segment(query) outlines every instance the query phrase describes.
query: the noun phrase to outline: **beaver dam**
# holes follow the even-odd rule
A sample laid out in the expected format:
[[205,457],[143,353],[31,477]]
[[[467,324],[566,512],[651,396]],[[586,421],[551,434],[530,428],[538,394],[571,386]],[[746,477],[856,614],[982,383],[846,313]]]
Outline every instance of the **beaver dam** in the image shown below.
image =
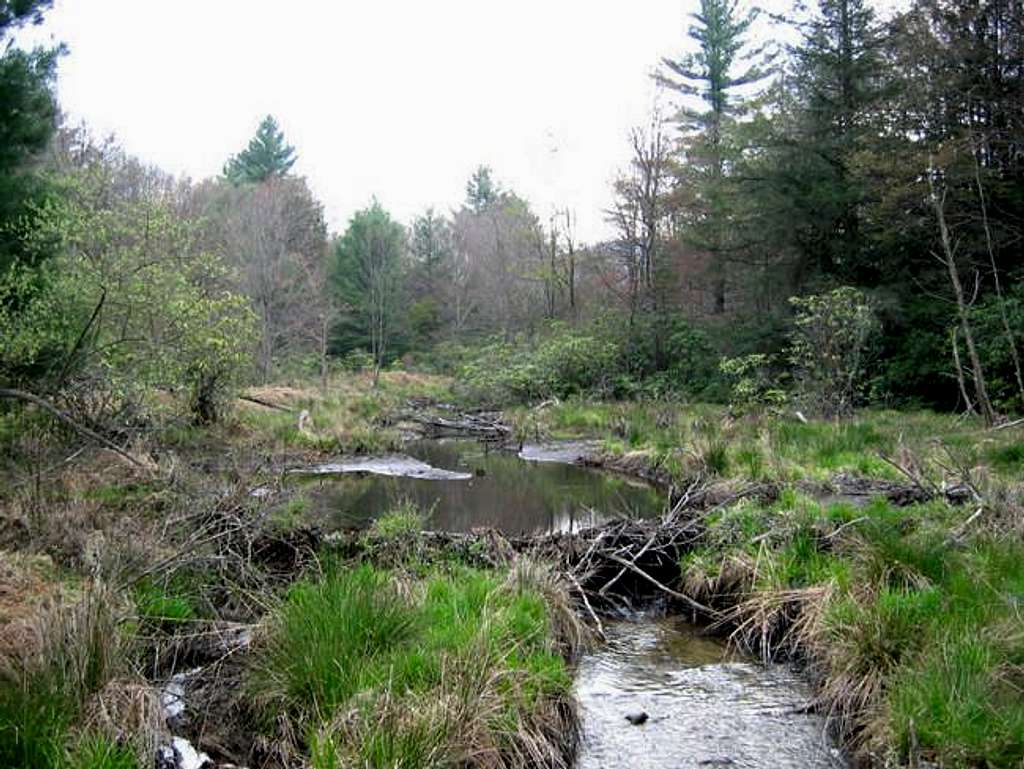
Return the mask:
[[595,447],[571,443],[522,446],[518,451],[499,451],[471,440],[412,442],[404,455],[310,468],[296,480],[312,497],[313,516],[327,532],[324,540],[342,552],[374,548],[363,529],[373,518],[409,501],[429,513],[415,546],[429,559],[450,555],[486,566],[505,565],[522,553],[555,565],[571,588],[578,609],[596,636],[576,664],[574,691],[583,736],[575,755],[578,767],[635,766],[829,767],[846,765],[831,737],[826,719],[814,712],[812,690],[804,674],[791,663],[764,664],[727,643],[729,626],[723,612],[677,590],[680,557],[701,533],[701,517],[727,501],[694,489],[675,498],[671,507],[665,494],[647,484],[578,464]]

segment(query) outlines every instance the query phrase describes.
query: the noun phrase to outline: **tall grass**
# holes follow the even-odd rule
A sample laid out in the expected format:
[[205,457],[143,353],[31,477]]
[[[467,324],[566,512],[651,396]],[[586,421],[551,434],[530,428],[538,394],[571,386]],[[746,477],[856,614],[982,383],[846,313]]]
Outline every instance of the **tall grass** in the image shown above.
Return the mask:
[[703,548],[683,558],[683,586],[704,598],[732,608],[727,616],[737,630],[735,638],[765,653],[792,649],[807,656],[822,681],[821,698],[855,744],[896,763],[926,759],[948,767],[1020,767],[1024,757],[1024,545],[1018,539],[1001,540],[983,531],[965,543],[949,537],[956,510],[938,501],[901,509],[879,500],[859,511],[842,506],[823,507],[789,489],[773,507],[744,503],[710,516]]
[[250,682],[270,726],[278,713],[285,712],[296,733],[305,736],[306,749],[314,766],[419,767],[487,764],[500,756],[544,756],[546,762],[557,766],[564,757],[559,741],[574,732],[557,705],[563,703],[572,681],[553,629],[565,618],[554,619],[537,576],[505,579],[499,574],[457,567],[418,579],[365,566],[350,569],[329,561],[319,581],[296,584],[276,613],[274,624],[260,652]]
[[898,469],[881,457],[894,457],[908,450],[933,468],[941,482],[942,468],[956,463],[969,467],[983,466],[995,476],[1007,481],[1018,477],[1024,464],[1022,444],[1013,430],[991,433],[976,421],[926,412],[862,411],[852,420],[802,422],[797,419],[756,413],[734,418],[724,406],[651,402],[599,402],[571,399],[536,410],[511,409],[513,420],[530,422],[533,433],[565,437],[592,437],[604,439],[607,452],[647,452],[658,466],[673,470],[681,479],[702,472],[788,482],[811,479],[825,480],[840,472],[888,480],[906,480]]
[[85,754],[69,748],[71,730],[80,716],[88,698],[99,690],[124,663],[120,634],[113,611],[113,597],[101,586],[93,586],[73,606],[61,607],[22,625],[20,638],[0,655],[0,766],[11,769],[62,769],[68,766],[107,766],[101,763],[84,763],[95,746],[84,745]]

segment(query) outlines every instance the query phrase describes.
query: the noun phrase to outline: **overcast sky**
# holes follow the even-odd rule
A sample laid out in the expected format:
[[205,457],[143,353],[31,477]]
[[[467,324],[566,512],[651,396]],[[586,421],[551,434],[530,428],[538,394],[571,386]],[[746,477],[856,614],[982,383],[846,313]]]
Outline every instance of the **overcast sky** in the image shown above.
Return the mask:
[[626,132],[643,121],[656,95],[649,76],[661,56],[682,51],[688,14],[697,0],[520,0],[516,3],[463,0],[277,0],[58,0],[43,27],[30,33],[33,39],[65,41],[71,51],[60,63],[58,89],[62,106],[73,122],[83,118],[98,135],[114,132],[128,151],[171,172],[199,178],[219,173],[227,157],[245,146],[263,115],[273,113],[300,157],[293,171],[306,176],[324,204],[331,229],[342,230],[349,216],[375,196],[403,222],[431,205],[447,210],[462,201],[467,177],[480,162],[492,166],[497,178],[528,198],[543,219],[557,206],[576,210],[580,237],[593,242],[609,233],[601,212],[610,203],[610,180],[627,159]]

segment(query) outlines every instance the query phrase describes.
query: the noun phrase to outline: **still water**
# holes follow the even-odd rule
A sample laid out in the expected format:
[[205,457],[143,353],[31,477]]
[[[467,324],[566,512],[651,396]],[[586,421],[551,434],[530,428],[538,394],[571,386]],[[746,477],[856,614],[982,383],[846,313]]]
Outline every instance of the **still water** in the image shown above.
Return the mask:
[[406,457],[375,458],[369,467],[356,462],[329,466],[307,482],[314,487],[312,495],[316,517],[327,526],[345,527],[363,525],[407,498],[430,513],[429,527],[440,530],[469,531],[476,527],[493,527],[509,534],[575,530],[614,517],[656,517],[664,511],[664,496],[650,486],[570,463],[588,448],[577,444],[525,446],[521,453],[494,450],[472,440],[416,441],[405,446]]
[[[702,636],[699,630],[676,618],[617,621],[606,625],[607,642],[582,658],[577,675],[576,693],[581,706],[584,740],[577,769],[610,769],[615,766],[636,769],[680,769],[691,767],[731,767],[738,769],[838,769],[846,764],[825,733],[823,718],[801,712],[813,693],[795,670],[785,665],[763,666],[730,653],[722,642]],[[646,722],[635,727],[625,717],[642,711],[649,716]]]

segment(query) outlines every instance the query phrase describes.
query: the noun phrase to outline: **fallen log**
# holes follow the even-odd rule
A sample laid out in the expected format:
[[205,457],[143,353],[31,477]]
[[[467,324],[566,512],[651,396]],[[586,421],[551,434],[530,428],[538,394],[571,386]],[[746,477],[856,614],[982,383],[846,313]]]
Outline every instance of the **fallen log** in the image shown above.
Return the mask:
[[248,395],[239,395],[237,399],[263,406],[271,409],[289,413],[294,413],[295,409]]
[[413,413],[398,414],[398,419],[420,425],[433,435],[448,434],[460,435],[489,436],[503,438],[511,434],[511,427],[497,420],[469,414],[462,414],[455,418],[448,418],[436,415]]

